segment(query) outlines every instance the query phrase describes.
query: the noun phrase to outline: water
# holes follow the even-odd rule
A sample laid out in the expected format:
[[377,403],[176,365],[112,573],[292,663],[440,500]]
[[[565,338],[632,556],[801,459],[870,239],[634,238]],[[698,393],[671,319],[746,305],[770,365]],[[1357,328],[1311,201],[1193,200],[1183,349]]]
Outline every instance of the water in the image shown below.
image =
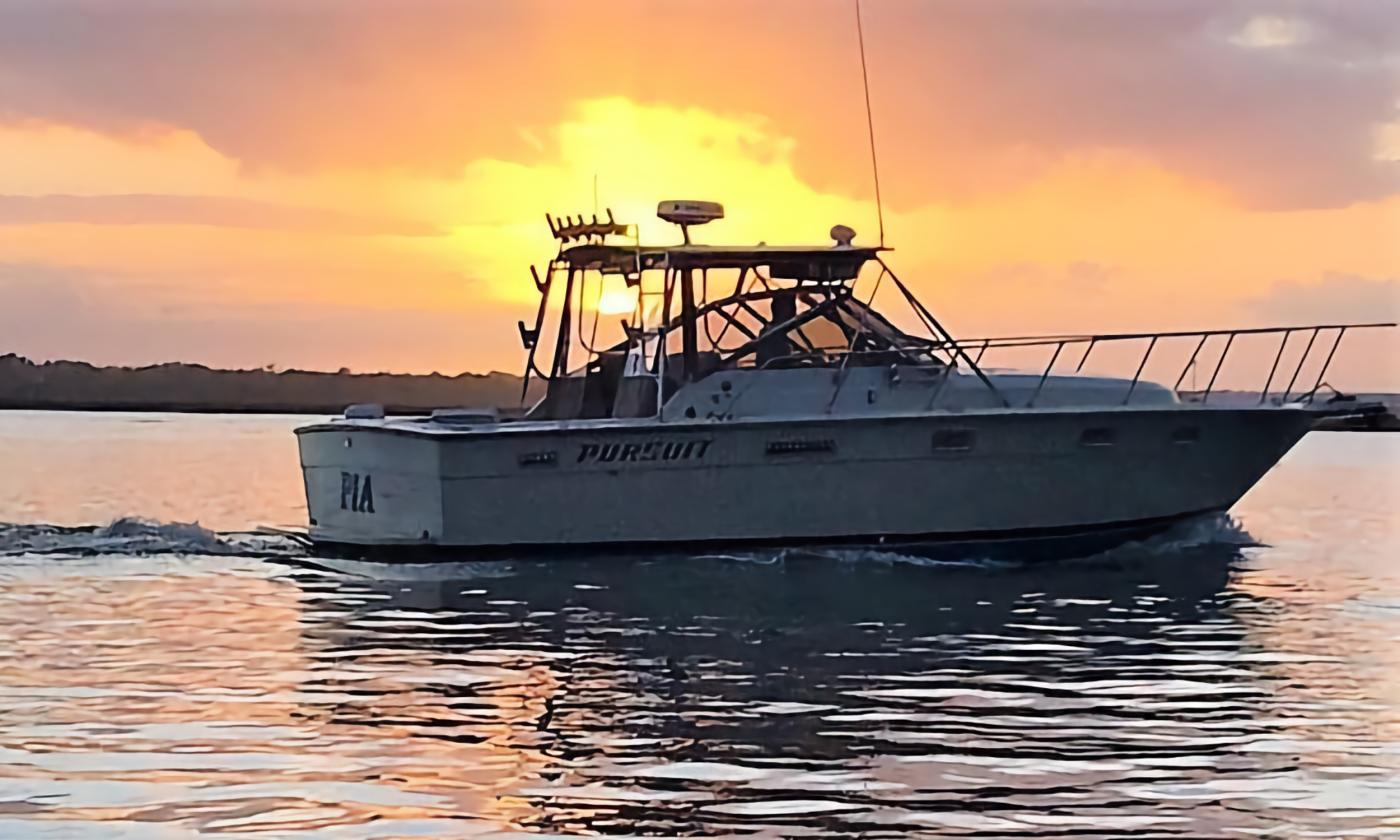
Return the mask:
[[507,836],[515,833],[865,837],[1355,837],[1400,835],[1400,537],[1397,522],[1400,435],[1313,434],[1235,510],[1239,522],[1203,521],[1147,543],[1058,565],[939,563],[882,551],[748,553],[724,557],[482,562],[399,567],[316,558],[296,540],[255,529],[303,523],[291,418],[0,414],[0,521],[0,593],[0,838],[351,838]]

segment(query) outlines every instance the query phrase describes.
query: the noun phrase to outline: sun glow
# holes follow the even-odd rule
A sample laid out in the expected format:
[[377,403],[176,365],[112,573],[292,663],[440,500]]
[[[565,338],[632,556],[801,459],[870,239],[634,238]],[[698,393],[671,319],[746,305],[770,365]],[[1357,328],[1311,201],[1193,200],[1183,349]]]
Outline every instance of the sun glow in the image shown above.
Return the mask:
[[621,277],[614,275],[609,275],[604,278],[601,292],[594,301],[585,302],[585,306],[594,306],[601,315],[614,316],[631,314],[635,309],[638,297],[636,288],[628,285]]
[[[450,244],[458,260],[469,259],[489,281],[486,291],[504,301],[532,301],[535,292],[522,268],[532,262],[539,266],[553,246],[541,214],[573,215],[593,213],[593,182],[597,178],[600,208],[611,208],[618,220],[637,225],[643,243],[666,244],[680,241],[676,227],[655,217],[657,202],[667,199],[720,200],[726,205],[726,219],[693,232],[697,241],[823,244],[831,225],[844,222],[866,232],[875,230],[873,203],[816,189],[797,176],[791,158],[796,141],[772,131],[762,118],[749,115],[723,115],[700,109],[635,103],[622,97],[577,102],[571,117],[542,133],[548,159],[530,166],[499,160],[479,160],[468,167],[443,213],[461,212],[464,223],[454,225]],[[613,290],[600,305],[604,312],[630,311],[635,300]]]
[[[11,312],[30,313],[0,324],[22,352],[142,364],[177,358],[236,366],[276,361],[287,366],[407,370],[516,369],[521,354],[515,321],[533,319],[539,300],[528,266],[544,267],[560,248],[544,224],[544,214],[589,214],[609,208],[650,246],[679,243],[680,231],[656,217],[657,202],[670,198],[722,201],[727,217],[692,230],[696,243],[826,245],[833,224],[852,225],[860,245],[875,241],[875,207],[859,190],[860,179],[828,177],[798,153],[814,140],[761,116],[613,97],[573,102],[558,121],[523,127],[534,141],[525,155],[480,156],[452,171],[309,170],[292,172],[248,167],[184,129],[125,136],[44,124],[0,125],[0,179],[14,195],[0,195],[0,283]],[[1393,289],[1400,251],[1375,244],[1391,242],[1400,197],[1335,208],[1260,213],[1243,208],[1225,185],[1173,171],[1152,158],[1117,149],[1071,155],[1005,189],[969,198],[928,191],[885,205],[891,266],[956,334],[992,334],[1307,323],[1313,309],[1284,306],[1305,285],[1339,306],[1335,318],[1350,321],[1365,304],[1331,277],[1370,279],[1356,288]],[[600,316],[600,342],[636,305],[636,294],[618,277],[582,288],[575,306]],[[1356,352],[1339,357],[1337,382],[1375,389],[1395,375],[1376,361],[1396,354]],[[53,337],[35,313],[98,326]],[[1400,142],[1393,122],[1375,137],[1378,157],[1395,158]],[[320,341],[306,341],[307,323],[328,324]],[[150,330],[153,313],[178,329]],[[344,343],[345,333],[373,336],[373,340]],[[850,166],[862,163],[855,145]]]

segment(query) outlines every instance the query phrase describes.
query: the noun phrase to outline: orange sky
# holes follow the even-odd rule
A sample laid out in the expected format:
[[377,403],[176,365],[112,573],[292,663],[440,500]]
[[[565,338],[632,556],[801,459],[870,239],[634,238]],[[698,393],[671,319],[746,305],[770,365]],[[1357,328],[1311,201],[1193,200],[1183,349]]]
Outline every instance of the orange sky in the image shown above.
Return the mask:
[[[658,238],[672,235],[651,216],[659,198],[720,199],[730,217],[702,232],[706,241],[824,241],[832,223],[850,224],[869,242],[876,228],[850,0],[524,2],[314,0],[187,4],[168,0],[20,0],[0,10],[0,352],[131,365],[176,359],[219,365],[451,371],[519,368],[514,322],[534,311],[527,266],[553,253],[542,213],[591,211],[594,174],[604,203]],[[1003,0],[866,0],[866,36],[893,265],[957,334],[1186,328],[1396,319],[1400,298],[1400,5],[1384,0],[1338,4],[1205,0]],[[1345,388],[1400,390],[1400,341],[1375,337],[1344,345],[1333,382]]]

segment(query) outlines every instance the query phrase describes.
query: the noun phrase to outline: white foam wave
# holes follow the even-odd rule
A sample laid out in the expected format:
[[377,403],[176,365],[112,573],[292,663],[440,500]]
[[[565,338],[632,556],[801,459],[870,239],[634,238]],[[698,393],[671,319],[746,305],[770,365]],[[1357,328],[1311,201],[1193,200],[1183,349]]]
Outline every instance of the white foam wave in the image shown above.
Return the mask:
[[[245,532],[215,532],[196,523],[164,523],[137,517],[123,517],[103,526],[69,527],[40,524],[0,524],[0,557],[24,555],[77,555],[174,553],[261,557],[307,557],[309,544],[304,534],[267,529]],[[915,547],[873,545],[869,546],[793,548],[689,555],[686,559],[744,563],[765,565],[816,560],[855,564],[901,565],[995,569],[1021,565],[1014,559],[987,556],[972,544],[962,553],[932,546],[933,554]],[[1210,545],[1241,547],[1260,545],[1237,521],[1224,513],[1185,521],[1154,537],[1126,544],[1082,559],[1096,560],[1165,555]]]
[[915,551],[871,546],[827,549],[818,551],[804,552],[805,556],[834,560],[841,563],[860,564],[905,565],[932,568],[938,567],[977,568],[995,569],[1016,566],[1015,562],[986,556],[971,548],[964,553],[940,552],[936,555],[922,554]]
[[1241,547],[1260,546],[1260,542],[1248,533],[1241,522],[1228,514],[1220,513],[1201,516],[1178,523],[1162,533],[1142,541],[1127,544],[1158,553],[1169,553],[1186,549],[1210,545]]
[[[996,570],[1016,568],[1031,563],[1043,562],[1046,558],[1029,549],[1024,556],[999,546],[992,550],[976,543],[950,544],[931,543],[924,545],[881,545],[776,549],[763,552],[704,555],[702,559],[715,559],[758,564],[768,564],[810,560],[857,564],[918,566],[928,568],[945,567]],[[1095,554],[1080,555],[1064,554],[1049,555],[1059,562],[1092,562],[1154,558],[1212,546],[1237,548],[1261,545],[1237,520],[1226,513],[1202,516],[1177,523],[1161,533],[1141,540],[1131,541]]]
[[172,553],[240,556],[277,557],[299,556],[305,553],[305,542],[295,534],[271,531],[218,533],[194,523],[163,523],[136,517],[123,517],[103,526],[71,527],[44,525],[0,524],[0,556],[43,555],[159,554]]

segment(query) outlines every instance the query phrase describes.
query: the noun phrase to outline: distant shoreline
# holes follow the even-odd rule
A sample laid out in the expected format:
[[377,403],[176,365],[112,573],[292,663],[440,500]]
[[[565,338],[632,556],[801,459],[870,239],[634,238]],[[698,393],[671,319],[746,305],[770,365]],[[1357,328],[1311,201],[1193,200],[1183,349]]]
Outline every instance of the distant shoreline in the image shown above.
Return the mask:
[[[0,411],[118,413],[151,414],[263,415],[341,415],[347,405],[310,406],[301,404],[288,406],[267,405],[251,406],[204,404],[191,405],[178,403],[156,404],[124,404],[107,402],[91,404],[74,403],[70,404],[53,404],[11,403],[0,400]],[[385,406],[385,414],[403,416],[425,414],[429,410],[415,407]]]
[[[194,364],[170,363],[136,368],[95,366],[84,362],[60,361],[37,363],[19,355],[0,355],[0,411],[62,411],[254,415],[340,415],[349,404],[368,403],[381,404],[389,415],[425,415],[438,408],[493,407],[507,414],[520,411],[521,377],[504,373],[454,375],[330,372],[291,370],[220,370]],[[1348,431],[1400,431],[1400,394],[1356,394],[1358,402],[1379,401],[1389,406],[1389,413],[1360,418],[1323,420],[1318,429]],[[1217,404],[1254,404],[1259,396],[1225,390],[1212,395]]]
[[95,366],[84,362],[60,361],[37,363],[19,355],[0,355],[0,410],[140,411],[145,412],[241,414],[338,414],[355,403],[379,403],[391,414],[425,414],[436,408],[472,406],[511,409],[520,405],[521,378],[507,373],[453,375],[331,372],[292,370],[220,370],[192,364],[172,363],[133,368]]

